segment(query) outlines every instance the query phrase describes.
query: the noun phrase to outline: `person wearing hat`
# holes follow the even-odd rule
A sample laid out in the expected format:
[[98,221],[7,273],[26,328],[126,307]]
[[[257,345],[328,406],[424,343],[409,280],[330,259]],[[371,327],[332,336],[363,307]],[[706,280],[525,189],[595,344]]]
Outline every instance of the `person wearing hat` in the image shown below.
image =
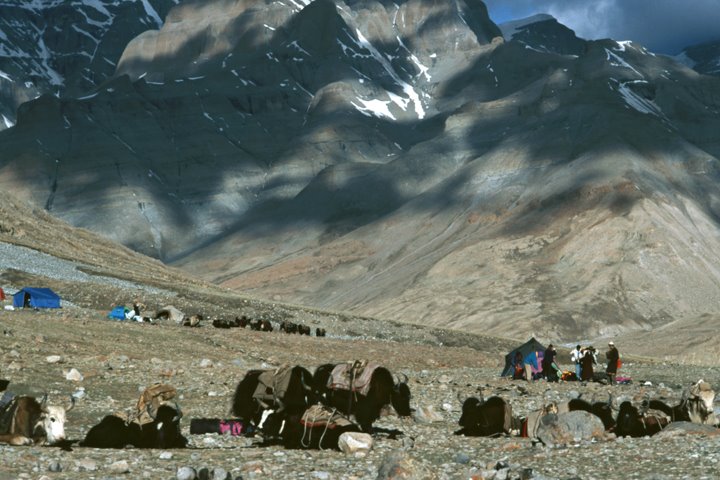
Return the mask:
[[596,353],[596,349],[592,346],[582,349],[581,360],[581,375],[580,380],[585,381],[593,381],[594,377],[594,365],[597,364]]
[[615,384],[615,377],[617,373],[619,356],[619,353],[613,341],[610,341],[608,344],[609,349],[606,353],[607,365],[606,369],[606,373],[608,376],[611,384]]

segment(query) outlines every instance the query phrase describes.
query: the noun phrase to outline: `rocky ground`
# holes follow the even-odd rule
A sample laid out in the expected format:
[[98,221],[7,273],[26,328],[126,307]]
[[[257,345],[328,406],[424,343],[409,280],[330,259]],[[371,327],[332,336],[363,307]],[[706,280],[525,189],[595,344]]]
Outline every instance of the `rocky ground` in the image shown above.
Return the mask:
[[[100,450],[76,447],[69,452],[47,447],[0,447],[3,463],[0,478],[186,478],[184,467],[228,472],[233,478],[583,478],[713,478],[720,462],[720,437],[691,435],[632,439],[615,439],[552,447],[516,437],[494,439],[454,436],[463,397],[498,394],[511,401],[515,414],[524,415],[551,399],[557,401],[582,395],[585,399],[623,399],[662,398],[674,403],[684,387],[701,378],[720,385],[720,369],[627,360],[623,373],[634,380],[631,385],[608,386],[573,382],[552,384],[541,381],[530,384],[499,378],[502,356],[512,342],[468,336],[462,346],[443,345],[436,330],[405,327],[403,342],[395,339],[398,330],[392,325],[370,320],[333,318],[322,314],[305,318],[328,329],[330,337],[319,338],[235,329],[222,331],[206,324],[199,328],[182,327],[167,322],[156,325],[105,320],[105,311],[69,306],[58,312],[13,311],[0,313],[2,376],[11,380],[11,391],[40,395],[47,391],[52,401],[64,403],[71,393],[78,397],[76,408],[68,414],[67,435],[72,439],[81,439],[90,427],[107,414],[130,409],[145,386],[161,380],[177,387],[184,414],[182,426],[191,443],[187,450]],[[189,419],[203,417],[227,418],[234,387],[248,369],[294,362],[311,368],[324,362],[373,357],[410,377],[412,404],[419,412],[412,419],[384,416],[375,426],[400,429],[406,434],[398,439],[377,436],[373,451],[362,457],[334,451],[287,451],[280,447],[258,447],[258,439],[213,435],[189,435]],[[388,464],[400,462],[410,476],[387,476]],[[75,368],[83,375],[80,381],[66,380],[66,373]]]
[[[462,399],[472,395],[500,395],[510,402],[516,415],[524,415],[549,402],[577,398],[606,400],[611,393],[615,404],[624,399],[660,398],[676,403],[684,387],[701,378],[720,386],[720,368],[666,363],[624,354],[623,374],[633,378],[633,384],[612,386],[576,383],[514,382],[499,377],[506,352],[521,341],[364,318],[241,297],[184,277],[157,264],[131,263],[134,257],[102,251],[101,243],[77,236],[88,247],[73,250],[71,241],[32,244],[54,256],[16,245],[0,244],[0,284],[9,294],[26,285],[50,286],[64,297],[60,311],[0,311],[0,377],[11,380],[10,389],[17,394],[49,395],[51,403],[64,403],[74,394],[78,405],[68,414],[67,435],[77,441],[105,415],[131,409],[143,388],[159,380],[177,387],[184,416],[181,427],[191,443],[187,450],[100,450],[77,447],[68,452],[56,448],[0,446],[0,479],[99,479],[122,478],[177,479],[197,478],[247,478],[368,479],[381,478],[446,479],[561,478],[715,478],[720,458],[720,437],[712,435],[668,435],[637,439],[606,439],[552,447],[517,437],[495,439],[455,436]],[[377,435],[373,449],[362,457],[334,451],[288,451],[280,447],[260,447],[256,438],[189,434],[190,418],[228,417],[233,388],[250,368],[270,368],[287,362],[313,368],[321,363],[362,358],[378,359],[392,370],[408,374],[416,414],[410,419],[384,415],[375,426],[405,432],[398,440]],[[146,313],[171,303],[188,314],[202,313],[206,319],[199,328],[182,327],[166,320],[156,324],[108,321],[106,315],[113,305],[132,303],[136,299],[144,303]],[[232,318],[243,314],[277,323],[287,319],[328,330],[326,338],[212,328],[212,318]],[[156,282],[140,281],[151,276],[149,268],[157,268]],[[83,377],[67,378],[73,368]],[[560,351],[561,364],[568,352]]]

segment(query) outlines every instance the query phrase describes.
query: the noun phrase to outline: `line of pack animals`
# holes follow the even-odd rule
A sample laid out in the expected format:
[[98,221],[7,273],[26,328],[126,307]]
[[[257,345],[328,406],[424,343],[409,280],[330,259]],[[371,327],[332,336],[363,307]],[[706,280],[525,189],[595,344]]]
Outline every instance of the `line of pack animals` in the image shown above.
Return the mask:
[[[241,317],[237,317],[233,320],[217,319],[212,321],[213,327],[226,329],[233,328],[245,328],[249,327],[251,330],[269,332],[274,331],[274,326],[269,320],[263,319],[251,319],[244,315]],[[282,321],[278,327],[279,331],[287,333],[292,333],[311,336],[311,328],[305,324]],[[326,337],[326,329],[318,327],[314,330],[317,337]]]
[[[411,395],[407,375],[395,376],[387,368],[373,362],[357,361],[322,365],[312,373],[304,367],[286,365],[273,370],[250,370],[237,385],[230,409],[234,418],[229,420],[200,418],[191,420],[190,434],[215,433],[248,436],[261,435],[263,444],[279,444],[287,448],[338,448],[339,437],[345,432],[363,432],[369,434],[386,434],[393,439],[402,431],[373,428],[373,424],[390,405],[400,417],[409,417],[413,411],[410,406]],[[534,437],[540,424],[551,416],[581,409],[598,417],[607,431],[619,436],[640,437],[654,435],[672,422],[684,421],[718,427],[718,421],[713,410],[715,393],[708,383],[701,380],[685,390],[679,405],[670,406],[658,400],[648,400],[637,406],[629,401],[622,402],[614,415],[612,401],[591,403],[581,399],[573,399],[563,404],[551,404],[524,417],[513,416],[511,405],[498,395],[486,399],[471,397],[463,400],[457,435],[476,436],[499,436],[508,435]],[[129,445],[139,448],[185,448],[188,442],[180,430],[181,411],[175,399],[176,391],[171,385],[155,384],[144,391],[131,414],[110,414],[88,431],[79,446],[102,448],[123,448]],[[16,445],[54,445],[68,448],[74,442],[65,439],[64,428],[66,414],[74,405],[74,400],[68,407],[48,406],[45,398],[39,402],[30,396],[10,397],[6,392],[0,400],[0,442]]]

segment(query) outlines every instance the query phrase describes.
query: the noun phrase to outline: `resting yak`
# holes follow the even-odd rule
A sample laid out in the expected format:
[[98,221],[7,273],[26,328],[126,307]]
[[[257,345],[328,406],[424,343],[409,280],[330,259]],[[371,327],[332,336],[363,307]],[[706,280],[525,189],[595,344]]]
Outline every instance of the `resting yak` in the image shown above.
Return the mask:
[[372,423],[378,419],[384,406],[391,405],[399,416],[410,416],[412,412],[410,405],[411,392],[407,383],[407,376],[402,380],[396,380],[388,369],[375,363],[350,362],[338,364],[325,364],[318,367],[313,377],[317,395],[322,403],[332,408],[336,408],[347,415],[354,415],[363,432],[372,433]]
[[7,443],[11,445],[30,445],[37,444],[58,445],[65,442],[65,428],[66,415],[74,406],[74,398],[71,397],[71,403],[67,407],[53,406],[47,405],[47,395],[39,402],[32,396],[16,396],[0,410],[0,443]]
[[235,391],[231,409],[234,416],[248,423],[252,422],[255,426],[260,427],[264,411],[271,410],[291,414],[301,414],[311,405],[318,403],[313,388],[313,376],[308,370],[301,366],[284,366],[274,370],[250,370],[238,384]]
[[463,403],[461,416],[458,423],[462,428],[454,433],[457,435],[476,436],[493,436],[505,434],[510,434],[513,426],[512,411],[510,404],[500,397],[494,396],[485,400],[474,397],[467,398]]
[[114,448],[118,449],[130,446],[138,448],[185,448],[188,440],[180,433],[180,420],[182,414],[177,404],[173,407],[165,404],[158,407],[156,412],[148,411],[153,420],[148,423],[128,422],[124,419],[115,415],[109,415],[103,418],[101,422],[90,429],[79,446],[99,448]]
[[635,407],[630,401],[624,401],[620,406],[615,428],[615,432],[618,437],[624,436],[637,437],[651,436],[659,432],[671,422],[671,418],[663,411],[649,408],[649,404],[645,404],[642,409]]

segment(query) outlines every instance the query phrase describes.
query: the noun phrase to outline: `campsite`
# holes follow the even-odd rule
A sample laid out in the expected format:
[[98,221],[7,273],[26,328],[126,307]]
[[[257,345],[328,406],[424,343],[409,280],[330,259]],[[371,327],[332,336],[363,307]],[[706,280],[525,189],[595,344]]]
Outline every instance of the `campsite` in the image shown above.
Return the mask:
[[[580,397],[586,399],[628,398],[638,400],[648,397],[678,400],[684,386],[701,378],[720,386],[719,368],[665,364],[638,358],[628,358],[624,371],[635,380],[630,385],[615,385],[513,381],[501,376],[507,354],[523,342],[373,320],[244,299],[228,294],[190,291],[178,284],[174,292],[131,290],[95,283],[67,283],[57,279],[48,284],[63,297],[63,309],[22,309],[0,313],[0,325],[5,332],[0,350],[4,365],[0,375],[11,379],[10,389],[19,393],[48,394],[60,401],[73,394],[78,399],[66,426],[68,438],[79,440],[105,414],[130,409],[144,387],[159,381],[176,386],[184,416],[180,424],[190,446],[183,450],[101,450],[74,446],[71,452],[49,447],[0,447],[8,478],[125,478],[178,478],[178,471],[225,471],[229,478],[398,478],[378,476],[382,469],[397,464],[417,478],[489,478],[497,472],[510,478],[646,478],[660,467],[669,475],[688,474],[699,478],[720,461],[720,438],[688,434],[583,442],[568,446],[548,446],[520,437],[487,438],[455,436],[463,397],[500,395],[509,401],[517,414],[527,414],[548,402]],[[332,450],[288,450],[278,446],[262,447],[258,438],[215,434],[189,435],[191,418],[227,418],[234,387],[248,369],[273,367],[288,363],[314,368],[324,362],[374,357],[409,377],[414,415],[406,420],[393,415],[381,417],[376,426],[405,432],[395,440],[378,434],[372,450],[360,457]],[[146,306],[172,303],[185,312],[203,312],[207,319],[238,313],[280,321],[289,317],[327,328],[331,335],[321,338],[252,331],[248,329],[216,330],[208,321],[198,328],[185,328],[166,320],[154,324],[107,320],[109,300],[125,304],[140,293]],[[83,380],[67,380],[66,375],[72,368],[80,372]],[[566,347],[559,352],[561,363],[568,367]],[[608,459],[602,466],[593,461],[599,454]],[[695,454],[692,464],[684,460]]]

